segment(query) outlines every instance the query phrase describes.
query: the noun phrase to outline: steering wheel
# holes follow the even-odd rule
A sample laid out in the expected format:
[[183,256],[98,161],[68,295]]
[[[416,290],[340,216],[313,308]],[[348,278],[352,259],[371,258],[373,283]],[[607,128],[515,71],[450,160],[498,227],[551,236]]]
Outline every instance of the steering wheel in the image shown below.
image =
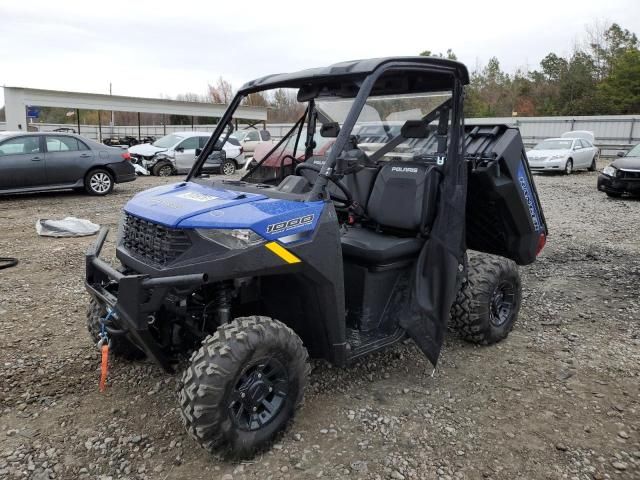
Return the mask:
[[[328,178],[344,195],[343,199],[329,192],[329,196],[331,200],[337,203],[336,208],[347,210],[354,202],[351,194],[343,183],[339,180],[330,176]],[[320,174],[321,167],[311,164],[305,163],[301,163],[293,170],[297,176],[302,170],[310,170]]]

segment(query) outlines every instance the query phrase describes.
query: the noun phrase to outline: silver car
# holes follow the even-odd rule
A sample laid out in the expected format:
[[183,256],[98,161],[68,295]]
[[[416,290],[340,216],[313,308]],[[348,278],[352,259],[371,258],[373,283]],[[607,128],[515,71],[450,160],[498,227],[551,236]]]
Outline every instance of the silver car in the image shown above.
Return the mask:
[[533,149],[528,151],[527,155],[529,166],[532,171],[557,171],[569,175],[575,170],[584,169],[591,171],[595,171],[599,152],[590,140],[583,138],[573,138],[564,136],[560,138],[553,138],[547,139],[537,144]]
[[[188,173],[195,161],[197,155],[197,151],[205,146],[211,134],[206,132],[188,131],[186,132],[176,132],[165,136],[150,144],[142,144],[133,146],[128,149],[133,158],[154,175],[163,176]],[[243,150],[239,143],[234,139],[226,142],[223,148],[225,155],[225,161],[217,166],[226,176],[234,173],[237,168],[241,168],[246,162]]]

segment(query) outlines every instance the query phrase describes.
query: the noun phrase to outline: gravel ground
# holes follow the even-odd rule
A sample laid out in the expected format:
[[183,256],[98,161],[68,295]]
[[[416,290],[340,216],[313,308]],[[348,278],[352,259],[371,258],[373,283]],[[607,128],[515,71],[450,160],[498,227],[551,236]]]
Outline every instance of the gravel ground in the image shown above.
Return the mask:
[[315,362],[305,403],[291,428],[265,453],[249,462],[239,463],[209,455],[186,436],[177,414],[176,379],[150,364],[113,360],[107,393],[98,393],[99,358],[85,331],[85,310],[88,297],[83,287],[83,253],[93,238],[65,239],[38,238],[33,225],[38,218],[84,217],[101,224],[116,225],[121,206],[136,192],[169,180],[146,177],[120,186],[108,198],[95,198],[69,192],[0,198],[0,256],[19,256],[20,266],[0,272],[0,478],[197,479],[355,478],[370,479],[640,479],[640,303],[638,292],[640,281],[640,200],[612,200],[595,190],[595,173],[580,173],[570,176],[535,176],[550,229],[548,245],[534,265],[523,268],[524,302],[518,324],[507,340],[493,347],[474,347],[449,334],[436,372],[410,341],[347,368],[336,369],[323,362]]

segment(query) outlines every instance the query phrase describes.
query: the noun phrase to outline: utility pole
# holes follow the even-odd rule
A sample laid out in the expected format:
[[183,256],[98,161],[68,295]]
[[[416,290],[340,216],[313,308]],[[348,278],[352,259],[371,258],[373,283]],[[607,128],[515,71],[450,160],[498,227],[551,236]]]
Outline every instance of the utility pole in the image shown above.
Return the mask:
[[[110,134],[113,138],[114,134],[114,112],[112,109],[111,113],[110,128]],[[113,83],[109,82],[109,94],[112,95],[112,84]]]

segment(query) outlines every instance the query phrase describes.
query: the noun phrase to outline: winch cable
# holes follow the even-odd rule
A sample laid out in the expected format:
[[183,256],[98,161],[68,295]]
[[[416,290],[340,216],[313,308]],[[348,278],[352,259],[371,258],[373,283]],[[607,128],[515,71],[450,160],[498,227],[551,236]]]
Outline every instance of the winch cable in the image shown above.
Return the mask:
[[17,258],[9,257],[0,257],[0,270],[16,266],[19,262]]

